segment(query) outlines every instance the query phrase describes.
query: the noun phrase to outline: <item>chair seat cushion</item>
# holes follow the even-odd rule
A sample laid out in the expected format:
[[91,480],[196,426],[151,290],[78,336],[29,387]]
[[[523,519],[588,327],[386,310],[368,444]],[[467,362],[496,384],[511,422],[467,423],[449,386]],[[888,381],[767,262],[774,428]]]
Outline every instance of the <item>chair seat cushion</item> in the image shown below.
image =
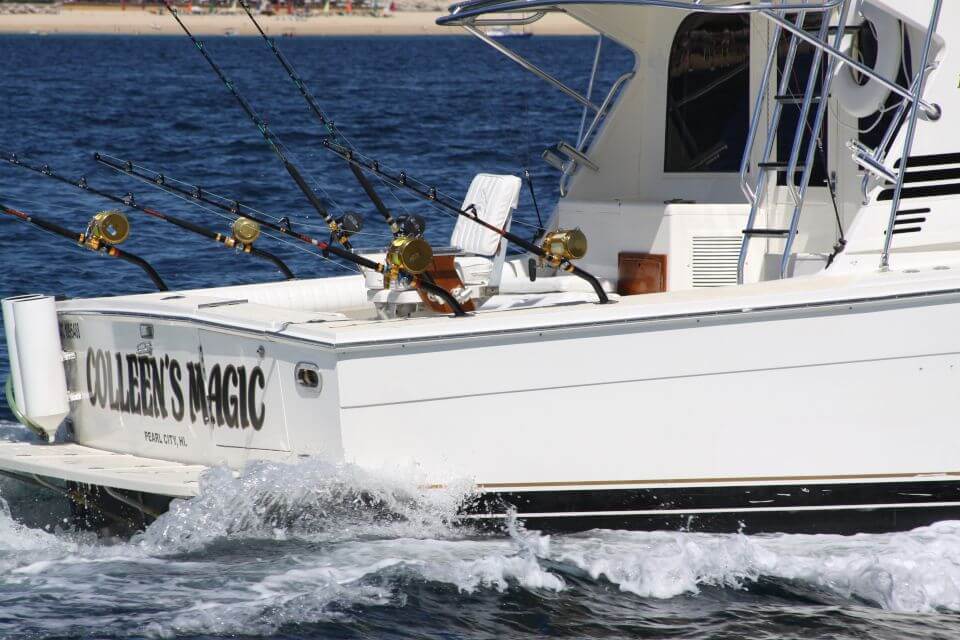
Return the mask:
[[489,258],[478,256],[460,256],[455,258],[455,266],[458,274],[462,282],[467,286],[485,286],[489,284],[495,261]]

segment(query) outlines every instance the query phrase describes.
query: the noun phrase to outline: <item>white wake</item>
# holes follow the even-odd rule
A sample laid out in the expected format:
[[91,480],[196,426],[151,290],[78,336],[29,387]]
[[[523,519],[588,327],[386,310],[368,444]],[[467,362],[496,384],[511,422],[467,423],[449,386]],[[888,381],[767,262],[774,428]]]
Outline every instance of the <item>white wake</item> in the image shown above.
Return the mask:
[[[101,541],[89,534],[67,531],[55,520],[46,530],[18,524],[3,501],[0,508],[0,592],[5,593],[4,620],[0,620],[0,637],[16,631],[37,637],[68,635],[93,626],[106,635],[172,637],[183,634],[270,634],[285,624],[338,619],[353,607],[403,606],[410,581],[476,594],[524,591],[548,597],[582,587],[582,581],[611,585],[626,596],[662,600],[678,597],[704,597],[705,588],[742,590],[766,580],[795,584],[798,588],[900,613],[960,612],[960,522],[948,522],[906,533],[847,537],[786,535],[759,536],[595,531],[575,535],[547,536],[514,527],[510,535],[489,536],[454,524],[457,504],[473,490],[468,482],[454,483],[446,491],[421,490],[416,476],[376,475],[348,466],[307,461],[296,465],[257,464],[238,477],[215,469],[203,479],[201,496],[177,503],[143,533],[127,541]],[[1,483],[0,493],[12,501],[24,498],[8,481]],[[85,615],[62,616],[62,602]]]

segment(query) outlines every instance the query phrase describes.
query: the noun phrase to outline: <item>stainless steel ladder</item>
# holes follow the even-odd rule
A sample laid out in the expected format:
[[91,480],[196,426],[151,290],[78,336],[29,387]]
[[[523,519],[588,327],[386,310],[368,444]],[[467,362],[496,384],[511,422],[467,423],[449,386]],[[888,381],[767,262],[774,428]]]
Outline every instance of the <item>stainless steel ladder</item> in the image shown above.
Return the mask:
[[[827,41],[832,6],[822,8],[824,15],[819,32],[814,36],[803,29],[806,12],[797,12],[796,22],[790,23],[785,9],[761,11],[774,24],[773,43],[764,73],[741,166],[741,187],[751,206],[738,263],[738,283],[743,283],[745,265],[751,238],[756,237],[777,237],[785,240],[779,273],[780,278],[786,277],[813,168],[814,155],[828,106],[831,82],[840,64],[846,64],[883,85],[903,99],[880,145],[875,149],[868,149],[855,140],[848,144],[856,163],[871,174],[893,185],[894,191],[881,260],[881,268],[889,267],[889,253],[906,171],[919,117],[934,121],[940,117],[940,108],[923,100],[924,87],[930,68],[930,51],[942,8],[942,0],[934,0],[920,60],[909,88],[902,87],[893,79],[886,78],[840,50],[852,8],[858,7],[862,0],[844,0],[838,7],[838,22],[832,44]],[[782,115],[783,104],[797,97],[789,95],[789,84],[800,40],[816,48],[801,106],[801,111],[788,163],[770,161]],[[771,73],[777,62],[779,40],[784,30],[791,34],[790,45],[767,134],[766,142],[753,187],[749,181],[752,155],[760,124],[760,118]],[[788,191],[794,203],[789,229],[759,229],[755,227],[757,217],[766,202],[769,173],[786,172]],[[905,117],[909,118],[900,161],[891,169],[885,165],[888,150]],[[804,132],[811,106],[818,103],[809,142],[803,149]],[[825,54],[829,59],[819,94],[815,90]],[[803,173],[798,185],[794,185],[796,173],[802,169]],[[864,176],[863,188],[865,195],[870,176]],[[804,164],[798,163],[803,154]]]
[[[739,255],[737,275],[739,285],[744,282],[744,270],[751,240],[755,237],[782,238],[785,244],[779,272],[781,278],[786,275],[807,192],[814,167],[815,154],[827,110],[830,87],[839,60],[831,56],[823,75],[824,48],[815,46],[806,85],[801,96],[790,92],[800,42],[812,40],[803,27],[809,13],[822,13],[819,29],[813,39],[825,45],[830,31],[830,18],[833,8],[825,6],[821,11],[795,11],[795,22],[789,23],[786,10],[764,12],[775,23],[769,53],[753,113],[753,118],[741,166],[741,187],[751,206]],[[769,177],[781,173],[785,174],[787,189],[792,201],[793,211],[788,229],[756,228],[757,218],[767,199]],[[790,33],[789,46],[774,101],[766,138],[753,185],[749,181],[753,150],[758,134],[762,110],[773,69],[777,68],[780,38],[785,29]],[[799,104],[800,110],[788,160],[771,160],[786,104]],[[833,44],[836,50],[841,46],[851,6],[859,0],[843,0],[839,6],[839,17]],[[811,108],[816,103],[817,107],[808,141],[804,143]],[[802,171],[798,185],[796,175]]]

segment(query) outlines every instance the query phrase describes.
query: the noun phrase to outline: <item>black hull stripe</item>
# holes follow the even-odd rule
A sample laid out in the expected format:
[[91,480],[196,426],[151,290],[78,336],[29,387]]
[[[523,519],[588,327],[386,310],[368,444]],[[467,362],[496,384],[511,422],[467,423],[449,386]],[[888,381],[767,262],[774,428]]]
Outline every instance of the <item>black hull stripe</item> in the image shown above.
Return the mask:
[[[839,510],[764,512],[749,513],[737,512],[722,512],[703,514],[627,515],[589,515],[577,517],[519,516],[527,528],[547,532],[563,533],[600,529],[650,531],[685,531],[711,533],[734,533],[757,534],[763,533],[852,535],[859,533],[886,533],[910,530],[947,520],[960,520],[960,506],[922,506],[917,508],[881,507]],[[485,522],[490,528],[501,528],[503,521]]]
[[511,507],[522,513],[552,513],[678,511],[728,510],[766,508],[772,510],[844,507],[857,507],[863,505],[907,505],[937,503],[960,503],[960,479],[938,479],[877,482],[819,483],[760,485],[695,486],[622,489],[582,489],[535,491],[493,492],[481,495],[463,510],[468,514],[503,514]]
[[[949,508],[960,509],[960,501],[939,503],[935,502],[908,504],[869,504],[814,507],[759,507],[728,509],[657,509],[642,511],[559,512],[555,513],[535,513],[519,512],[514,515],[526,519],[561,518],[577,518],[631,516],[679,516],[683,517],[722,514],[741,514],[819,512],[886,510],[890,509],[903,510],[910,509]],[[495,514],[477,514],[462,517],[475,520],[505,519],[515,514],[503,513]]]
[[[935,154],[919,156],[912,156],[908,158],[907,168],[936,166],[941,165],[960,164],[960,154],[956,153],[947,153],[945,154]],[[902,161],[898,159],[895,163],[895,168],[900,168]]]
[[[960,497],[949,500],[937,499],[938,495],[950,494],[960,496],[960,482],[931,481],[916,483],[887,483],[859,486],[875,496],[896,495],[901,498],[896,503],[862,502],[855,504],[828,504],[824,498],[809,506],[756,504],[755,500],[730,508],[659,506],[643,509],[632,506],[626,508],[587,509],[547,512],[535,512],[530,509],[517,509],[517,516],[528,528],[549,532],[577,532],[595,529],[612,529],[646,531],[690,531],[716,533],[793,533],[826,534],[884,533],[909,530],[947,520],[960,520]],[[460,521],[482,529],[503,530],[507,520],[507,509],[476,511],[476,502],[461,509]],[[155,495],[148,501],[158,512],[166,510],[171,498]],[[500,494],[487,494],[481,499],[495,502],[501,507],[506,507]],[[598,497],[616,492],[611,490],[583,491]],[[757,491],[760,487],[727,487],[719,490],[744,489]],[[698,491],[717,492],[717,487],[696,487]],[[877,488],[894,485],[899,489],[893,493]],[[913,493],[915,484],[932,490]],[[549,492],[570,497],[571,492]],[[777,485],[763,489],[784,489]],[[844,485],[832,485],[827,488],[838,488]],[[94,498],[102,494],[96,493],[87,497]]]
[[[915,187],[906,187],[902,189],[901,196],[902,199],[922,198],[960,194],[960,183],[945,184]],[[878,201],[891,201],[894,194],[894,189],[885,189],[878,195]]]
[[943,181],[960,179],[960,167],[948,168],[908,172],[905,176],[905,183],[914,183]]

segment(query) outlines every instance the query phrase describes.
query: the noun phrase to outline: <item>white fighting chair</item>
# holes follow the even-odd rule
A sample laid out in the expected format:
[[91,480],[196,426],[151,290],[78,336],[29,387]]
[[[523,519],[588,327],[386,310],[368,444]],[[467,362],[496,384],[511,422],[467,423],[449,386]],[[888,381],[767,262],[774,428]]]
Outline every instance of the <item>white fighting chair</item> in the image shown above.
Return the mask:
[[[497,288],[500,283],[508,243],[499,234],[476,223],[463,216],[459,216],[451,236],[450,245],[460,254],[455,259],[457,272],[466,287],[475,293],[471,297],[481,294],[483,288]],[[520,178],[510,175],[479,174],[472,180],[461,209],[471,212],[475,209],[477,217],[498,229],[509,232],[513,211],[517,208],[522,184]]]
[[[458,216],[450,241],[450,247],[436,250],[456,253],[454,260],[457,272],[464,285],[462,299],[486,297],[499,286],[505,259],[507,243],[500,235],[463,216]],[[475,210],[477,217],[499,229],[509,232],[513,211],[517,208],[522,184],[520,178],[512,175],[478,174],[473,179],[461,207],[469,213]],[[393,306],[412,305],[420,303],[418,292],[395,284],[389,289],[384,289],[382,275],[363,268],[369,299],[380,307],[388,305]],[[367,256],[378,261],[383,261],[383,254]]]

